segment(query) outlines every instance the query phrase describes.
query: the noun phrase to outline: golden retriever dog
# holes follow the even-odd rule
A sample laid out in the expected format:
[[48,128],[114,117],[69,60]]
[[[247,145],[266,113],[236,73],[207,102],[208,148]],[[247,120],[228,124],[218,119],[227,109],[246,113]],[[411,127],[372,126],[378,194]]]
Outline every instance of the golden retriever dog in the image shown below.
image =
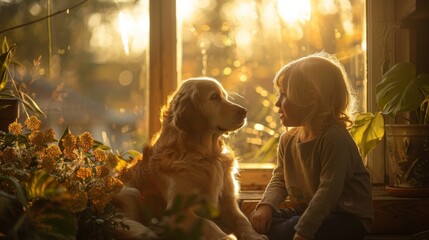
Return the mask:
[[198,221],[202,221],[202,235],[200,239],[226,239],[267,240],[266,236],[257,233],[252,227],[249,221],[240,210],[237,203],[238,185],[235,176],[237,166],[236,159],[232,152],[224,151],[227,147],[222,138],[225,134],[238,130],[245,124],[247,110],[230,100],[226,91],[219,82],[211,78],[202,77],[185,80],[178,89],[170,96],[168,101],[161,111],[161,129],[143,153],[143,160],[138,162],[133,169],[133,180],[129,183],[129,187],[123,189],[117,199],[116,203],[125,219],[125,223],[131,228],[120,233],[122,238],[137,238],[143,235],[155,236],[146,226],[150,221],[146,215],[139,210],[145,207],[150,209],[150,217],[159,217],[166,210],[171,208],[178,197],[186,198],[196,193],[217,209],[218,214],[211,219],[202,217],[193,208],[185,209],[184,220],[176,225],[181,229],[188,230]]

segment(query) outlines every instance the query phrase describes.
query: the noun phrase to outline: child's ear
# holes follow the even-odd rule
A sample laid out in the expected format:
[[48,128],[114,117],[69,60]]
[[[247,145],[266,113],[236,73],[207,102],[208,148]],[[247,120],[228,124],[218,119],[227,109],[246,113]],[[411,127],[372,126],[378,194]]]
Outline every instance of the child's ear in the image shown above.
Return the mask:
[[307,101],[312,104],[317,102],[318,100],[319,102],[318,94],[313,90],[309,90],[307,94]]

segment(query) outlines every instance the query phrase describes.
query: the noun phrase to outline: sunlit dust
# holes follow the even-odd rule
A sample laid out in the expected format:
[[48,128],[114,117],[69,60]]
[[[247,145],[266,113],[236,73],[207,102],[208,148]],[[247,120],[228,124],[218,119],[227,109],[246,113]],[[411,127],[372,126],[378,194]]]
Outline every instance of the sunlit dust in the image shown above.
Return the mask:
[[311,12],[311,5],[310,0],[302,0],[298,1],[292,0],[278,0],[277,3],[277,10],[282,20],[287,23],[291,23],[300,21],[301,22],[309,21],[310,20]]
[[242,74],[239,75],[239,80],[242,82],[246,82],[248,79],[247,75],[242,73]]
[[232,69],[228,67],[226,67],[225,69],[224,67],[223,74],[226,75],[230,75],[232,71]]
[[41,5],[37,3],[34,3],[30,5],[29,10],[30,14],[34,16],[38,16],[42,11],[42,9]]
[[234,62],[233,60],[233,66],[236,67],[240,67],[241,66],[241,62],[239,60],[235,60]]
[[261,124],[257,123],[254,125],[254,129],[259,131],[263,131],[265,127]]
[[268,107],[270,106],[271,102],[268,100],[266,99],[262,101],[263,106]]
[[130,85],[133,81],[133,76],[132,72],[128,71],[122,71],[119,75],[119,80],[118,78],[120,85],[125,86],[126,86]]
[[246,142],[249,143],[256,145],[262,145],[263,143],[261,138],[254,138],[248,137],[247,139],[246,137]]

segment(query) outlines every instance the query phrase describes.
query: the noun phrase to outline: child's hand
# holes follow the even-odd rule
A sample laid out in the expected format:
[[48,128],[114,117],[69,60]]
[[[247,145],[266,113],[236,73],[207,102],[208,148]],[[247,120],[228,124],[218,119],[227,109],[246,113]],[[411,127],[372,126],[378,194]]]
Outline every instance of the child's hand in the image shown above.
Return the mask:
[[272,219],[272,210],[270,206],[266,205],[262,205],[256,210],[252,213],[250,217],[250,221],[255,230],[259,233],[264,234],[267,232],[270,227]]

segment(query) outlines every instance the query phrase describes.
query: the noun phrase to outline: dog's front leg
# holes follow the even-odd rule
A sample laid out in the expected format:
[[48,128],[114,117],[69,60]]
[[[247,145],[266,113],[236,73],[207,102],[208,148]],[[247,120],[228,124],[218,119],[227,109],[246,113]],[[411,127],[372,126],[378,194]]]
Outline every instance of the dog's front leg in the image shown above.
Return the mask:
[[216,222],[220,226],[227,232],[231,232],[235,234],[240,240],[268,240],[267,236],[257,233],[253,228],[250,222],[247,218],[241,211],[239,208],[235,197],[231,197],[223,196],[220,201],[219,206],[220,204],[220,214],[216,220]]
[[204,221],[203,228],[203,239],[208,240],[237,240],[235,236],[231,234],[229,235],[223,232],[213,221],[206,219],[201,219]]
[[250,222],[247,218],[241,211],[239,207],[237,202],[237,198],[235,194],[235,188],[234,181],[231,175],[225,178],[224,188],[221,196],[219,202],[220,213],[216,221],[225,231],[232,232],[241,240],[268,240],[267,236],[257,233],[252,226]]

